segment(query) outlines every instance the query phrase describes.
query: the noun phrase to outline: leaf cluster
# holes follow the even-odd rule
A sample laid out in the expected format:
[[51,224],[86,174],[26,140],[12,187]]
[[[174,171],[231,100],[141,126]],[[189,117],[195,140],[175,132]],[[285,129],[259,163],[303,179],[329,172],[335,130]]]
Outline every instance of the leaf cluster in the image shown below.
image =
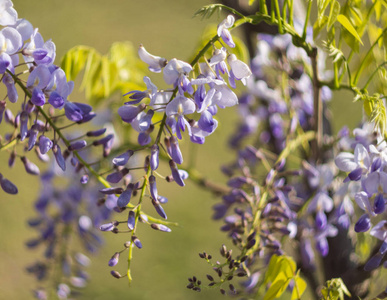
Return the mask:
[[281,296],[285,291],[293,279],[294,285],[292,290],[292,294],[291,299],[300,299],[305,290],[307,285],[305,281],[299,276],[300,270],[297,271],[296,264],[291,257],[282,255],[282,256],[273,255],[269,263],[268,269],[265,276],[264,284],[271,284],[267,291],[264,297],[264,300],[269,300],[277,298]]
[[138,58],[137,52],[131,43],[127,42],[117,42],[112,45],[106,55],[103,55],[93,48],[86,46],[77,46],[70,49],[64,56],[61,63],[61,67],[65,72],[68,80],[75,80],[79,75],[81,71],[84,71],[80,89],[85,91],[86,99],[93,104],[97,104],[104,99],[108,98],[115,92],[125,93],[130,90],[136,90],[144,88],[143,78],[146,70],[145,64]]

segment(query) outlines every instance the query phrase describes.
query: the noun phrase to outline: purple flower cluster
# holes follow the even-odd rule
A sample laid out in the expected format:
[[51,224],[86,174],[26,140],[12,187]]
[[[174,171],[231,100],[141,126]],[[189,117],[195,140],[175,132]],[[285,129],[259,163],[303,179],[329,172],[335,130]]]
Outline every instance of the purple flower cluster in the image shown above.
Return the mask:
[[[316,265],[316,256],[320,255],[323,259],[329,254],[329,239],[337,236],[340,230],[349,231],[355,210],[347,191],[354,188],[339,182],[340,176],[332,161],[316,161],[310,154],[310,145],[307,141],[300,144],[300,158],[294,159],[298,154],[288,149],[297,137],[313,129],[314,106],[313,99],[313,83],[306,67],[312,63],[304,50],[294,46],[289,36],[270,36],[259,33],[257,42],[258,50],[257,55],[251,62],[253,75],[247,81],[248,93],[241,97],[239,106],[240,118],[240,125],[230,139],[230,146],[237,150],[236,159],[231,163],[222,167],[222,171],[229,177],[227,184],[231,191],[222,197],[222,202],[214,206],[214,219],[223,219],[224,223],[220,230],[227,232],[233,243],[241,252],[226,258],[225,265],[232,261],[240,263],[252,276],[243,284],[245,292],[250,293],[258,284],[263,265],[267,264],[273,254],[281,255],[287,251],[282,241],[287,238],[293,246],[299,248],[299,260],[304,271],[312,272]],[[323,87],[320,92],[325,107],[331,96],[330,88]],[[330,73],[324,71],[323,59],[320,55],[319,66],[320,78],[328,78]],[[385,251],[384,243],[371,263],[381,262]],[[220,284],[231,275],[228,271],[219,282],[211,280],[210,285]],[[339,135],[339,146],[347,141],[343,130]],[[376,199],[377,207],[384,207],[381,199]],[[384,223],[381,221],[375,228],[379,232]],[[239,268],[229,270],[237,272]],[[190,284],[190,288],[199,286]],[[370,262],[366,268],[370,270]],[[360,167],[356,166],[350,172]]]
[[[182,134],[187,130],[192,142],[203,144],[207,136],[213,133],[217,127],[218,123],[214,117],[217,113],[218,107],[223,108],[233,106],[238,103],[238,99],[223,77],[225,75],[231,87],[235,88],[235,80],[245,81],[251,74],[249,67],[244,63],[236,58],[235,54],[230,54],[226,48],[215,48],[212,56],[207,62],[198,64],[199,74],[196,78],[189,78],[194,66],[175,58],[168,61],[164,58],[152,55],[141,45],[139,49],[139,57],[149,65],[149,69],[154,72],[163,72],[163,77],[166,84],[172,85],[172,89],[158,89],[147,76],[143,78],[148,89],[144,91],[132,91],[126,94],[131,100],[119,108],[118,112],[124,122],[129,123],[139,134],[138,141],[140,145],[146,145],[152,142],[150,135],[154,128],[152,120],[156,112],[165,112],[165,122],[168,127],[170,135],[182,140]],[[230,15],[218,27],[218,34],[229,47],[235,47],[228,29],[234,24],[234,17]],[[176,151],[170,153],[173,159],[177,164],[181,164],[182,158],[175,155]],[[197,120],[192,119],[187,116],[196,113],[200,114]],[[145,97],[150,99],[149,104],[140,103]],[[177,141],[171,146],[178,147]],[[154,142],[158,144],[160,137]]]
[[[55,175],[51,170],[41,176],[42,189],[39,197],[35,203],[35,208],[38,215],[28,221],[29,226],[37,232],[37,236],[27,241],[27,247],[33,249],[44,246],[43,257],[33,264],[27,267],[27,271],[35,276],[40,281],[52,281],[58,297],[64,299],[73,295],[79,294],[81,288],[85,287],[90,277],[84,268],[90,266],[90,259],[81,252],[85,250],[92,253],[97,251],[103,242],[96,227],[109,218],[117,200],[112,197],[102,201],[98,199],[98,193],[94,184],[90,184],[86,187],[79,182],[73,182],[72,178],[68,178],[68,185],[60,188],[54,186]],[[40,289],[35,292],[37,299],[47,299],[48,290]],[[51,278],[54,273],[57,278]],[[84,250],[79,249],[80,244]],[[77,235],[78,241],[74,240]],[[54,270],[62,270],[60,272]]]
[[[45,41],[39,32],[26,19],[19,19],[11,1],[5,0],[1,7],[0,16],[0,23],[3,27],[0,31],[0,41],[3,46],[0,52],[0,73],[7,92],[0,104],[0,124],[2,120],[12,126],[12,131],[4,136],[1,146],[2,150],[8,150],[10,154],[9,167],[13,166],[16,158],[20,158],[25,167],[27,173],[36,175],[40,173],[38,166],[29,160],[22,152],[27,152],[34,149],[39,159],[43,161],[49,161],[47,154],[52,151],[59,167],[65,172],[66,166],[65,161],[67,157],[86,146],[86,141],[76,141],[70,144],[59,128],[59,123],[65,123],[63,128],[69,127],[73,124],[87,123],[97,115],[92,111],[92,107],[87,104],[72,102],[68,99],[73,89],[74,83],[67,80],[64,71],[53,63],[56,55],[54,42],[50,40]],[[19,93],[15,86],[20,86],[24,94],[20,109],[15,116],[7,107],[8,103],[16,103],[19,97]],[[2,186],[4,191],[13,194],[17,192],[17,188],[10,188],[10,183],[4,179]],[[63,153],[61,149],[61,140],[66,149]],[[29,73],[25,84],[24,73]],[[108,141],[102,143],[109,149]],[[65,114],[56,114],[63,109]],[[25,70],[19,70],[24,67],[29,67]],[[19,62],[21,57],[25,62]],[[63,116],[67,117],[67,124]],[[16,147],[22,145],[21,150]]]
[[[241,97],[239,111],[242,117],[236,132],[232,136],[230,140],[231,147],[236,148],[243,144],[244,139],[258,134],[262,144],[270,144],[274,152],[279,153],[285,146],[287,136],[297,134],[301,130],[306,131],[312,129],[313,103],[313,92],[312,79],[306,71],[310,64],[310,59],[304,50],[293,45],[290,35],[274,36],[263,34],[258,34],[257,40],[257,54],[251,61],[251,68],[253,75],[247,81],[248,93]],[[321,52],[319,62],[320,78],[326,79],[330,76],[329,72],[324,72],[324,59]],[[321,94],[324,104],[331,98],[331,90],[324,86],[321,90]],[[258,131],[261,127],[265,129]]]
[[[66,299],[75,293],[77,289],[85,286],[89,277],[83,268],[89,264],[89,259],[79,252],[75,253],[70,247],[72,236],[78,233],[82,246],[89,252],[95,252],[102,242],[97,229],[109,216],[112,210],[117,207],[117,197],[112,195],[99,199],[98,187],[93,183],[88,183],[90,173],[103,184],[107,184],[98,173],[101,166],[99,159],[109,155],[113,145],[114,134],[105,134],[106,128],[90,130],[85,133],[73,132],[67,133],[68,128],[86,123],[97,117],[90,106],[83,103],[70,102],[69,98],[74,86],[73,82],[67,81],[65,72],[54,64],[55,55],[55,44],[50,40],[44,41],[40,33],[26,19],[19,19],[11,1],[3,0],[0,6],[0,42],[3,46],[0,52],[0,74],[7,93],[0,102],[0,123],[11,126],[10,132],[1,137],[0,150],[9,152],[9,167],[14,166],[16,159],[20,159],[27,173],[33,175],[41,175],[40,167],[26,154],[33,149],[40,161],[47,162],[51,161],[49,155],[51,150],[53,163],[48,172],[43,172],[41,194],[34,205],[39,217],[30,220],[28,224],[38,232],[37,237],[27,241],[27,247],[34,248],[41,245],[45,247],[44,258],[28,268],[28,271],[36,276],[38,280],[51,280],[59,298]],[[0,173],[0,184],[3,191],[10,194],[18,194],[18,188]],[[24,96],[19,111],[14,115],[11,111],[17,111],[17,107],[6,108],[9,103],[14,106],[20,95],[16,87],[20,87]],[[121,169],[119,174],[109,176],[110,182],[118,181],[128,173]],[[46,299],[48,290],[38,289],[34,295],[40,299]],[[91,151],[102,147],[102,155]],[[63,270],[53,272],[54,267]],[[58,278],[50,278],[54,272]],[[18,62],[21,57],[25,62]]]
[[342,145],[350,151],[340,152],[335,159],[336,166],[342,171],[348,174],[344,180],[347,184],[346,194],[356,201],[357,206],[363,212],[353,227],[356,232],[367,232],[381,241],[382,245],[376,255],[368,261],[365,267],[368,270],[372,270],[378,267],[386,253],[387,235],[387,175],[386,171],[387,159],[387,145],[384,139],[378,132],[374,132],[371,124],[367,124],[361,128],[354,129],[354,140],[347,137],[343,138]]
[[[141,60],[148,64],[150,71],[163,74],[164,82],[171,87],[160,89],[145,75],[144,80],[147,89],[131,91],[124,95],[131,99],[118,109],[118,113],[124,123],[129,123],[132,129],[138,133],[137,141],[140,148],[134,146],[113,158],[114,172],[109,174],[105,179],[112,184],[119,184],[124,180],[124,185],[105,188],[99,191],[104,194],[118,194],[116,211],[122,211],[129,209],[127,221],[116,221],[101,225],[100,230],[118,233],[128,231],[119,229],[120,224],[126,223],[131,235],[131,241],[127,242],[124,249],[115,253],[109,262],[109,266],[115,266],[121,253],[128,249],[130,258],[133,245],[142,248],[142,244],[135,234],[139,221],[148,224],[153,229],[165,232],[171,231],[166,221],[151,218],[140,211],[144,196],[149,196],[155,211],[161,218],[165,220],[167,216],[162,205],[167,202],[166,198],[158,194],[157,185],[160,177],[165,178],[168,182],[175,181],[180,187],[185,185],[184,180],[188,178],[188,173],[177,166],[183,164],[183,155],[180,149],[179,142],[186,132],[193,143],[203,144],[206,137],[213,133],[218,125],[218,121],[214,118],[219,108],[234,106],[238,103],[238,98],[229,86],[235,89],[235,80],[240,80],[244,83],[251,74],[249,67],[241,61],[225,47],[218,48],[213,44],[214,50],[211,57],[206,58],[204,49],[197,57],[192,64],[174,58],[170,60],[150,54],[141,44],[138,50],[138,54]],[[236,47],[228,30],[234,23],[234,17],[230,15],[218,27],[218,35],[228,47]],[[160,175],[158,170],[161,155],[168,158],[171,174],[164,177]],[[145,169],[146,175],[138,179],[129,175],[129,169]],[[138,152],[151,151],[146,157],[142,167],[133,166],[139,157]],[[123,277],[116,271],[112,271],[112,275],[117,278]],[[194,67],[198,70],[196,77],[192,78]],[[139,196],[139,200],[134,200],[135,196]],[[199,63],[199,58],[205,61]],[[209,49],[210,44],[205,49]]]

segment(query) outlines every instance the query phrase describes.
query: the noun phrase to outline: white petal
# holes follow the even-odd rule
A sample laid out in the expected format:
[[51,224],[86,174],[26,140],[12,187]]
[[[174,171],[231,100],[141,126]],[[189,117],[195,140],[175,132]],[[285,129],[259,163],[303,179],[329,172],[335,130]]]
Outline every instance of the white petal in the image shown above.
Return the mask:
[[141,60],[148,64],[149,65],[149,69],[154,72],[160,72],[163,67],[165,66],[166,60],[165,58],[160,58],[162,57],[152,55],[146,51],[146,50],[141,44],[139,47],[138,54]]
[[386,241],[387,239],[387,221],[385,220],[383,220],[381,221],[371,229],[370,234],[371,235],[383,241]]
[[52,76],[48,68],[44,65],[40,65],[34,69],[30,74],[27,81],[27,87],[32,87],[32,86],[36,87],[40,89],[44,89],[50,81]]
[[370,205],[369,200],[367,195],[363,190],[362,192],[356,193],[354,198],[358,206],[363,210],[367,212],[370,211]]
[[33,29],[34,31],[32,24],[28,21],[24,19],[19,19],[15,25],[15,29],[21,34],[23,42],[29,39],[33,33]]
[[229,88],[225,85],[219,85],[215,87],[222,95],[222,96],[215,104],[222,107],[230,107],[235,105],[238,104],[238,99],[235,93]]
[[214,129],[212,133],[207,132],[200,129],[197,125],[196,123],[194,127],[192,127],[192,133],[194,136],[201,137],[206,137],[210,135],[215,131],[218,126],[218,121],[215,119],[213,119],[214,123]]
[[18,15],[16,10],[12,7],[13,5],[11,1],[9,0],[4,0],[0,5],[0,25],[4,26],[13,25],[15,24],[18,18]]
[[194,112],[196,108],[195,103],[191,100],[183,96],[180,95],[175,98],[168,104],[166,108],[166,112],[167,116],[181,115],[190,114]]
[[226,19],[225,19],[218,25],[217,32],[218,36],[221,36],[223,30],[228,28],[232,27],[235,21],[235,19],[233,15],[228,15]]
[[149,105],[156,109],[157,107],[158,111],[164,111],[159,108],[167,104],[171,98],[173,93],[171,92],[158,92],[153,96],[155,97],[151,97],[151,100]]
[[192,71],[192,67],[188,63],[175,59],[175,58],[168,62],[163,71],[163,75],[164,81],[168,84],[174,84],[178,78],[180,74],[184,74],[187,75]]
[[0,31],[0,36],[1,34],[4,38],[3,42],[4,44],[0,46],[1,47],[0,51],[4,51],[8,54],[13,54],[19,50],[22,46],[22,38],[19,32],[15,29],[11,27],[7,27]]
[[243,79],[244,78],[248,78],[252,73],[248,65],[241,61],[237,59],[236,58],[234,54],[233,54],[229,56],[228,61],[229,64],[233,72],[235,77],[239,80]]
[[366,168],[364,169],[369,169],[370,165],[371,164],[369,155],[367,149],[361,144],[357,144],[355,148],[354,155],[354,161],[361,167]]
[[356,169],[358,166],[354,161],[354,155],[351,153],[345,152],[341,152],[343,153],[339,153],[337,157],[335,159],[335,163],[337,167],[341,170],[345,172],[350,172]]

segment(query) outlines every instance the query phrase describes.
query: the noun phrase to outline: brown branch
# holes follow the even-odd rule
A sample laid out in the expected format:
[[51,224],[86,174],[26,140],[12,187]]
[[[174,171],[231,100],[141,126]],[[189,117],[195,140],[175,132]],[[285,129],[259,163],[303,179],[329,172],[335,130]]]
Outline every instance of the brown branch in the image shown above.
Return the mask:
[[316,163],[319,161],[322,148],[323,138],[323,108],[322,101],[320,95],[320,86],[318,78],[318,74],[317,57],[318,51],[316,47],[314,47],[313,50],[309,55],[311,59],[312,64],[313,76],[313,89],[314,111],[314,115],[312,121],[312,127],[316,134],[316,138],[312,145],[313,154]]

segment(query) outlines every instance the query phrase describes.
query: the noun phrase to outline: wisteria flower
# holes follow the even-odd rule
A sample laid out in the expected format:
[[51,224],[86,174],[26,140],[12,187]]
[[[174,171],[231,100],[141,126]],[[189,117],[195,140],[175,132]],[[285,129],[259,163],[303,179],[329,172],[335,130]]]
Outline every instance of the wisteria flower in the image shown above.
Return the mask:
[[188,129],[191,136],[191,127],[187,120],[185,119],[184,115],[190,114],[194,113],[196,108],[195,103],[191,100],[181,95],[179,95],[175,98],[167,105],[166,110],[166,114],[168,117],[172,117],[178,121],[175,125],[176,133],[177,133],[179,138],[181,138],[180,130],[184,131],[186,125]]
[[143,45],[140,45],[138,50],[138,54],[141,60],[149,65],[149,70],[153,72],[157,73],[161,72],[161,69],[166,66],[167,62],[167,60],[158,56],[155,56],[147,52]]
[[[50,40],[44,42],[44,39],[36,28],[31,36],[30,41],[25,47],[23,51],[24,60],[28,63],[34,62],[38,65],[42,64],[47,65],[51,64],[55,60],[56,54],[56,47],[54,43]],[[40,48],[45,55],[38,57],[31,55]]]
[[237,59],[235,55],[231,54],[227,59],[228,63],[229,64],[231,69],[230,73],[230,77],[233,79],[241,80],[244,85],[248,84],[247,83],[247,78],[251,76],[252,73],[248,65],[241,61]]
[[228,29],[232,27],[234,24],[235,20],[234,16],[230,15],[228,15],[227,18],[220,23],[217,28],[217,33],[219,37],[221,37],[224,42],[229,46],[233,48],[234,46],[235,48],[235,44],[230,33]]
[[381,221],[371,229],[370,234],[375,237],[381,240],[382,241],[387,241],[387,220],[383,220]]
[[13,8],[13,4],[12,1],[8,0],[1,0],[0,3],[0,25],[3,26],[13,25],[17,22],[18,16],[17,11]]
[[4,74],[7,68],[13,71],[13,63],[11,55],[17,52],[22,46],[22,38],[19,32],[15,29],[10,27],[6,27],[0,31],[0,46],[1,44],[0,52],[0,74]]
[[180,94],[184,94],[184,92],[193,93],[193,89],[188,78],[187,79],[188,74],[192,71],[192,66],[185,62],[178,60],[174,58],[170,61],[168,63],[165,67],[163,73],[163,78],[167,84],[172,84],[178,87]]
[[151,81],[149,77],[145,76],[144,81],[147,87],[147,90],[143,91],[135,90],[127,93],[122,96],[130,95],[129,98],[133,100],[125,103],[126,104],[130,104],[132,105],[140,103],[144,98],[150,98],[151,102],[153,101],[154,103],[154,98],[156,97],[157,89],[156,85],[154,85]]

